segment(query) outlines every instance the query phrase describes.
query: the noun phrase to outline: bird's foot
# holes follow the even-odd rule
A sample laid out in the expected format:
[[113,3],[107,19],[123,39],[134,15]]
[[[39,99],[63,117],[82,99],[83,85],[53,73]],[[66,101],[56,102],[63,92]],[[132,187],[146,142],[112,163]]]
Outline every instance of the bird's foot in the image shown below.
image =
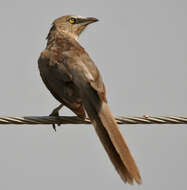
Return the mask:
[[[57,112],[58,113],[54,112],[56,113],[52,112],[49,116],[52,116],[59,117],[59,113]],[[52,124],[52,126],[55,132],[56,132],[56,125],[54,124]],[[58,125],[59,125],[59,124],[58,123]]]
[[[59,117],[59,111],[62,107],[63,106],[61,103],[61,105],[54,109],[50,115],[49,116]],[[56,132],[56,125],[54,124],[52,124],[52,126],[55,132]],[[62,124],[57,124],[59,126]]]

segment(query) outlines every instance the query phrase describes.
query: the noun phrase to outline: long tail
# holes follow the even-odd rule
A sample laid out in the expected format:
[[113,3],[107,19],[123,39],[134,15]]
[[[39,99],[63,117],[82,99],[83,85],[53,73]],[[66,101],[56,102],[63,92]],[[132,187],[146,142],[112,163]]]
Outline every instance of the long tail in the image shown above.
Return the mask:
[[84,90],[85,99],[84,97],[83,103],[88,115],[91,120],[100,139],[110,159],[120,176],[125,183],[128,182],[129,184],[133,184],[134,180],[139,184],[141,184],[141,177],[135,162],[125,141],[113,116],[106,102],[101,101],[94,90],[92,88]]

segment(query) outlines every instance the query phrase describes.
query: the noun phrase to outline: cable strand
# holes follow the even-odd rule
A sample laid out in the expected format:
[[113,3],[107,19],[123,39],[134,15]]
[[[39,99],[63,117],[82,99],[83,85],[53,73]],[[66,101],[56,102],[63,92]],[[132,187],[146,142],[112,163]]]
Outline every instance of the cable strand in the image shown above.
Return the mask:
[[[19,125],[26,124],[30,124],[34,125],[39,124],[46,124],[44,125],[53,124],[89,124],[91,123],[89,119],[87,117],[84,121],[80,118],[75,116],[62,116],[58,117],[50,116],[29,116],[17,117],[13,117],[1,116],[0,119],[0,124],[14,124]],[[187,117],[179,116],[163,116],[157,117],[145,115],[141,117],[127,117],[119,116],[115,118],[118,124],[187,124]]]

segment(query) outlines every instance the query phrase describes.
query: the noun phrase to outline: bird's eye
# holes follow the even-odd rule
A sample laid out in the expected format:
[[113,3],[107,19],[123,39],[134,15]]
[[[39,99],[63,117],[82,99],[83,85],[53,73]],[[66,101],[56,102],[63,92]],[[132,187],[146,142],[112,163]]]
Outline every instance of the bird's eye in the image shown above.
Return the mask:
[[75,18],[71,18],[67,21],[69,21],[69,23],[74,24],[76,23],[76,19]]

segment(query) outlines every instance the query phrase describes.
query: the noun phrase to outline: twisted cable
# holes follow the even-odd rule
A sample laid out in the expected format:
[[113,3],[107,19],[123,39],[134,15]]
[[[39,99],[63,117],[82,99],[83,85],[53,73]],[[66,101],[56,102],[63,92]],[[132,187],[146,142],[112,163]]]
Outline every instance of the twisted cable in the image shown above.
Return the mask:
[[[18,117],[14,117],[0,116],[0,124],[15,124],[19,125],[24,124],[30,124],[34,125],[39,124],[89,124],[91,123],[89,119],[87,117],[84,121],[80,118],[75,116],[62,116],[58,117],[50,116],[30,116]],[[141,117],[122,117],[124,116],[115,117],[116,120],[118,124],[187,124],[187,117],[177,116],[167,116],[157,117],[145,115]]]

